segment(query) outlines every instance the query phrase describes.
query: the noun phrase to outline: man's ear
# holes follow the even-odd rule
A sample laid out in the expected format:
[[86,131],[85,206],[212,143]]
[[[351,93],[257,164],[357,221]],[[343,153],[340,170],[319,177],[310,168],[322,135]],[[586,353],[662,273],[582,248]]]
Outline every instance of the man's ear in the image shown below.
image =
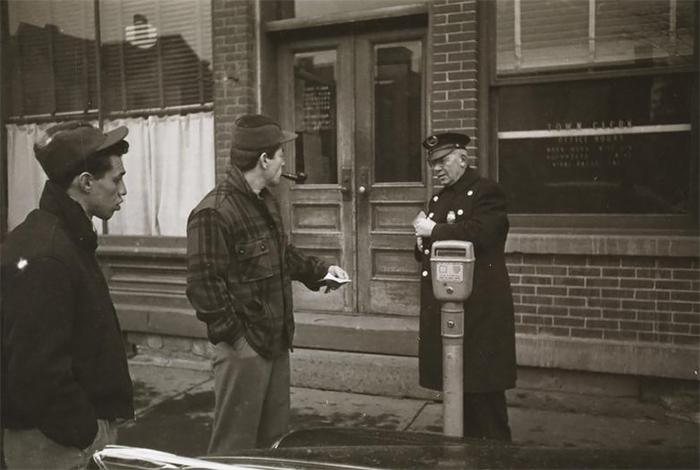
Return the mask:
[[260,163],[262,168],[265,169],[267,168],[268,162],[270,158],[267,152],[263,152],[260,154],[259,161]]
[[84,172],[76,177],[79,189],[83,192],[87,193],[91,192],[94,181],[94,178],[92,174],[88,172]]

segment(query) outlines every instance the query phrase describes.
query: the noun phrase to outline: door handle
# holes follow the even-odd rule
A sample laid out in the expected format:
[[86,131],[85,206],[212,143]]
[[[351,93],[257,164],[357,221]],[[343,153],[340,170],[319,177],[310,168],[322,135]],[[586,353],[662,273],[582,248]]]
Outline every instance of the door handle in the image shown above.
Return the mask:
[[340,191],[344,200],[348,201],[352,199],[352,168],[341,168],[341,182]]
[[370,189],[369,180],[370,168],[366,167],[359,167],[359,180],[358,193],[365,195],[369,193],[369,187]]

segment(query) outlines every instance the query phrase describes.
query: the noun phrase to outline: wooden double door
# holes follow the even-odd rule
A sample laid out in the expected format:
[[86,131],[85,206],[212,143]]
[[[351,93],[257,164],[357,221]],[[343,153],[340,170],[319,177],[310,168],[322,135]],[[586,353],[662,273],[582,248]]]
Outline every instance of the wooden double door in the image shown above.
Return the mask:
[[302,249],[340,265],[349,273],[353,281],[344,288],[328,295],[310,293],[300,285],[295,286],[295,307],[297,311],[344,312],[414,316],[419,312],[419,269],[413,255],[415,239],[411,223],[416,213],[425,205],[430,182],[422,155],[421,142],[425,134],[425,33],[423,29],[393,31],[291,42],[280,46],[278,59],[280,124],[300,134],[297,140],[286,149],[286,171],[305,172],[309,178],[302,184],[282,182],[279,194],[292,242]]

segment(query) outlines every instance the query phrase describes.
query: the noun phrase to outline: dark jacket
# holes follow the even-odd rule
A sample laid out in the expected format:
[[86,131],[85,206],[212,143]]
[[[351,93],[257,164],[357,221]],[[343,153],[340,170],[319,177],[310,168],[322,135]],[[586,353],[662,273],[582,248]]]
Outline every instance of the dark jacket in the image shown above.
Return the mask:
[[[415,251],[416,257],[422,263],[419,353],[421,386],[437,390],[442,390],[442,342],[440,332],[440,317],[441,303],[434,299],[431,282],[429,249],[433,241],[451,239],[473,242],[475,254],[473,292],[464,305],[465,312],[464,331],[464,391],[478,393],[509,389],[515,386],[516,370],[513,299],[504,254],[504,248],[509,227],[506,209],[506,195],[498,184],[486,178],[481,178],[474,169],[467,169],[463,177],[454,184],[443,189],[429,200],[428,214],[437,223],[430,238],[424,238],[424,252]],[[454,224],[446,224],[448,211],[454,211],[456,218]]]
[[133,418],[133,392],[121,332],[106,281],[95,256],[97,236],[90,221],[81,207],[52,182],[47,182],[40,200],[40,208],[31,212],[23,223],[11,232],[2,247],[1,257],[2,373],[2,427],[13,429],[38,429],[52,440],[63,445],[84,449],[92,443],[97,432],[97,419]]
[[293,345],[294,325],[291,280],[299,280],[312,290],[318,290],[323,283],[318,282],[327,272],[329,264],[319,258],[305,255],[287,241],[277,201],[267,189],[262,190],[259,197],[251,189],[240,170],[230,166],[226,180],[217,185],[190,214],[187,227],[188,264],[187,295],[199,319],[207,323],[208,335],[212,343],[226,341],[232,344],[243,335],[254,350],[264,357],[274,357],[287,351]]

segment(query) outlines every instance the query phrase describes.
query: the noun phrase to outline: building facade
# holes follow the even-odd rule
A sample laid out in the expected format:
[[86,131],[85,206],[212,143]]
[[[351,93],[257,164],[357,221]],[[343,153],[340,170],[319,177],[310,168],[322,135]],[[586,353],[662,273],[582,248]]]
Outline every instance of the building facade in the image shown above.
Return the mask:
[[[239,114],[267,113],[301,136],[287,150],[287,170],[308,174],[305,184],[283,183],[278,192],[291,241],[301,248],[345,267],[354,282],[326,296],[295,288],[298,356],[309,368],[320,362],[344,365],[353,357],[395,363],[401,372],[413,369],[417,352],[418,266],[413,259],[412,219],[437,188],[424,162],[420,141],[431,132],[456,131],[471,135],[472,166],[502,184],[508,193],[511,228],[507,246],[508,266],[515,295],[518,363],[526,371],[597,374],[602,376],[697,381],[700,335],[700,247],[698,236],[698,65],[698,4],[684,0],[580,0],[575,2],[503,0],[401,0],[334,2],[327,0],[210,0],[77,2],[83,9],[81,31],[55,8],[40,17],[11,0],[3,7],[3,61],[17,61],[18,67],[3,67],[3,113],[5,184],[4,224],[11,229],[34,202],[26,196],[27,180],[40,192],[41,175],[22,158],[33,134],[49,123],[75,116],[130,128],[132,150],[126,161],[129,194],[122,215],[102,227],[100,255],[128,338],[143,347],[206,355],[205,332],[185,298],[184,220],[195,201],[226,173],[232,124]],[[416,394],[413,377],[399,374],[397,394]]]

